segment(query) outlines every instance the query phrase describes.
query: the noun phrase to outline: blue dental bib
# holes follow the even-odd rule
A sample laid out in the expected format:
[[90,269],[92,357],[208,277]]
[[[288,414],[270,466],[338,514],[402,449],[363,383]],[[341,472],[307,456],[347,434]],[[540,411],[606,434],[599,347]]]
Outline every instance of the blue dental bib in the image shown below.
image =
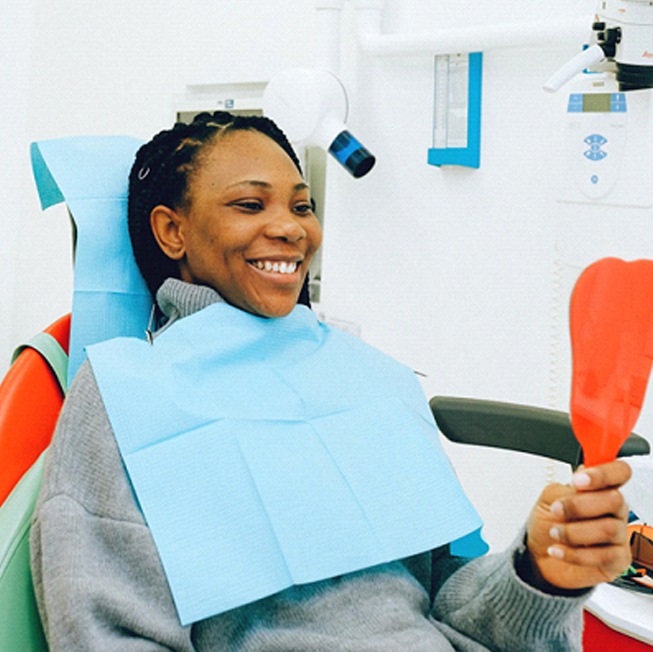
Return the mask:
[[188,624],[255,601],[294,585],[318,581],[423,552],[466,535],[480,526],[480,519],[465,496],[440,445],[437,431],[422,390],[412,371],[350,335],[320,323],[309,309],[298,305],[289,316],[272,320],[255,316],[223,303],[216,303],[169,326],[151,344],[132,338],[121,338],[90,346],[88,353],[130,480],[159,552],[182,624]]

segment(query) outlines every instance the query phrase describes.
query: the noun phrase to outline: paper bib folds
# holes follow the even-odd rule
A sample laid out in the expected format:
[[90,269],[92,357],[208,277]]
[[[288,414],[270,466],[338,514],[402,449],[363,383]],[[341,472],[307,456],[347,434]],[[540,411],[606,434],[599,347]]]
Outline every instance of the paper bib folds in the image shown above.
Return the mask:
[[466,535],[480,526],[480,520],[461,488],[441,447],[433,419],[420,386],[411,371],[352,336],[319,323],[312,311],[300,305],[286,318],[270,319],[254,316],[219,302],[175,323],[150,343],[126,337],[91,346],[89,356],[132,485],[159,551],[182,624],[188,624],[271,595],[293,585],[314,582],[426,551]]

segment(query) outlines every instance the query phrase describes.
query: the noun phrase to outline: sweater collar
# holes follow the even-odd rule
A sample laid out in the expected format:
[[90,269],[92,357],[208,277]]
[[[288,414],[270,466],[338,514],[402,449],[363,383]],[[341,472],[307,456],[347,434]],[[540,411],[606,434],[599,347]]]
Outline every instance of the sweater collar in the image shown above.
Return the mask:
[[192,284],[173,278],[167,278],[160,287],[156,296],[156,301],[168,324],[197,312],[215,303],[225,301],[216,290],[207,286]]

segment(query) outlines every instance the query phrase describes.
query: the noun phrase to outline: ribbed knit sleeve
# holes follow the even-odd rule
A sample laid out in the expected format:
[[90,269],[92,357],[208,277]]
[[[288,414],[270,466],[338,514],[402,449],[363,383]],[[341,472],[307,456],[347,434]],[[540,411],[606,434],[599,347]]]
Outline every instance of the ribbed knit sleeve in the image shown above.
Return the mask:
[[449,577],[436,597],[432,614],[446,629],[466,634],[489,649],[516,652],[555,652],[581,650],[582,622],[582,606],[588,594],[576,597],[553,596],[537,590],[520,579],[515,570],[514,556],[521,553],[523,533],[509,549],[502,553],[484,556],[470,562]]

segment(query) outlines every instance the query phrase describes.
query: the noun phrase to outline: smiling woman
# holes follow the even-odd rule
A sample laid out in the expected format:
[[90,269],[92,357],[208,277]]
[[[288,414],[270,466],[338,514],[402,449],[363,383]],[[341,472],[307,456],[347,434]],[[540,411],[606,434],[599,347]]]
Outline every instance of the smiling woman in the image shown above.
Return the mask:
[[[129,204],[129,229],[137,262],[153,296],[167,277],[205,284],[218,291],[229,302],[250,312],[268,316],[287,314],[296,303],[309,304],[307,274],[310,261],[321,242],[321,228],[313,212],[309,188],[303,179],[299,161],[287,138],[271,120],[256,116],[235,116],[225,112],[198,114],[191,124],[177,123],[173,129],[161,132],[139,150],[130,177]],[[276,262],[280,273],[282,262],[286,263],[284,278],[271,277]],[[262,299],[261,291],[274,290],[269,298]],[[289,263],[297,267],[289,274]],[[282,304],[275,307],[276,297]]]
[[257,131],[241,130],[214,136],[201,156],[202,165],[190,178],[181,207],[158,205],[151,211],[151,223],[154,235],[165,254],[179,263],[179,276],[184,282],[211,286],[229,303],[251,313],[268,317],[280,317],[288,314],[296,304],[314,254],[321,242],[321,227],[312,210],[309,189],[289,155],[271,138]]

